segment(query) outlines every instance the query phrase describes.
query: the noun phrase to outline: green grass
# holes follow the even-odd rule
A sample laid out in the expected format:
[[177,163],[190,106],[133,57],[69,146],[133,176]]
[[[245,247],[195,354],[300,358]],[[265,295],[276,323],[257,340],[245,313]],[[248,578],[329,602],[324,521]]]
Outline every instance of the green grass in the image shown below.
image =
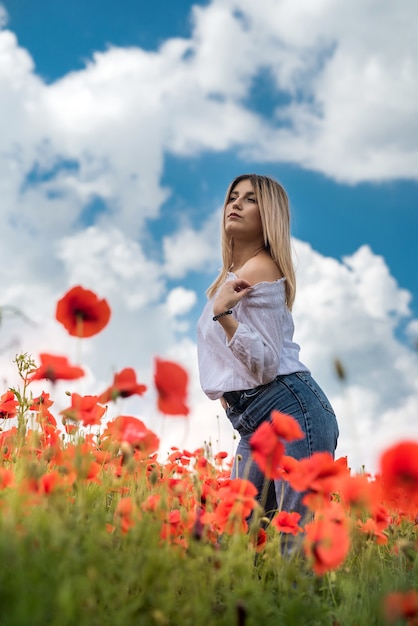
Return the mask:
[[[269,541],[264,551],[258,554],[251,548],[246,533],[222,537],[218,543],[188,538],[188,547],[184,549],[160,539],[161,525],[150,512],[143,514],[128,532],[108,531],[106,524],[114,524],[114,508],[120,494],[109,496],[108,485],[78,484],[72,497],[62,493],[43,495],[31,504],[29,495],[10,490],[3,491],[0,525],[0,625],[5,626],[40,625],[63,626],[150,625],[195,626],[243,624],[247,626],[272,625],[378,625],[383,623],[382,600],[390,590],[416,588],[418,581],[415,528],[406,522],[398,531],[405,548],[396,555],[391,549],[391,544],[398,539],[394,530],[390,545],[379,546],[365,536],[354,535],[350,553],[343,566],[322,576],[315,576],[303,556],[281,557],[278,533],[269,532]],[[141,486],[131,479],[131,489],[139,499],[150,492],[143,477]]]

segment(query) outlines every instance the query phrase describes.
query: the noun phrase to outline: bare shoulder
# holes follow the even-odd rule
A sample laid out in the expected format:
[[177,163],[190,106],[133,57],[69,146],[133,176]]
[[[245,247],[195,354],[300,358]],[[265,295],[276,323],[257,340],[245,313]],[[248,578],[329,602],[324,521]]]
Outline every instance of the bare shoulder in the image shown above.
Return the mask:
[[273,282],[282,278],[282,274],[268,252],[263,252],[258,255],[248,260],[239,272],[239,278],[246,280],[252,285],[254,285],[260,282]]

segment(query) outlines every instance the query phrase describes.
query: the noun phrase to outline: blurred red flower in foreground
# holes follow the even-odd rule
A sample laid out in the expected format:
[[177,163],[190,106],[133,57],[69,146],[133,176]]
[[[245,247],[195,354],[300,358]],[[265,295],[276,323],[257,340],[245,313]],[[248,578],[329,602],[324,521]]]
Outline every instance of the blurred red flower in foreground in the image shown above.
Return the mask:
[[418,496],[418,443],[411,441],[403,441],[387,449],[382,455],[380,462],[382,480],[385,493],[388,498],[397,498],[401,493],[408,498],[414,497],[416,499]]
[[256,430],[250,439],[250,444],[253,458],[267,478],[273,479],[281,476],[280,462],[285,450],[284,444],[275,434],[270,422],[263,422]]
[[365,522],[357,519],[357,526],[359,530],[370,538],[375,540],[379,545],[387,544],[389,538],[384,533],[377,521],[372,518],[368,518]]
[[290,442],[296,440],[303,439],[305,436],[296,419],[291,416],[273,409],[271,413],[271,423],[274,433],[283,440]]
[[53,404],[53,402],[50,398],[50,394],[48,393],[42,392],[40,396],[32,399],[32,403],[30,407],[29,406],[30,410],[38,412],[42,412],[46,413]]
[[251,541],[255,550],[258,552],[262,552],[265,548],[267,544],[268,537],[266,532],[263,528],[259,528],[255,537],[253,537]]
[[229,479],[218,491],[217,495],[219,500],[216,509],[213,513],[203,514],[202,519],[204,523],[210,523],[214,521],[220,532],[232,535],[236,532],[247,532],[248,528],[247,520],[252,511],[257,505],[256,501],[257,489],[251,482],[245,479]]
[[405,592],[394,592],[387,595],[385,599],[384,607],[387,620],[391,623],[398,622],[398,620],[403,619],[407,620],[406,624],[417,624],[416,618],[418,617],[418,593],[415,589]]
[[156,358],[154,379],[156,388],[158,393],[158,408],[163,413],[171,415],[183,415],[187,416],[190,410],[186,404],[187,395],[188,375],[185,369],[179,365],[170,361],[167,361]]
[[306,556],[312,559],[313,570],[320,576],[330,570],[338,568],[344,561],[348,553],[350,545],[350,541],[348,527],[348,521],[342,508],[337,502],[331,502],[327,510],[318,515],[312,522],[305,525],[305,530],[306,534],[304,542],[304,548]]
[[113,401],[120,397],[125,398],[134,395],[142,395],[147,389],[146,385],[137,383],[135,371],[131,368],[126,368],[114,375],[114,380],[112,385],[104,392],[99,396],[98,401],[104,404],[108,402]]
[[80,367],[71,365],[66,357],[42,353],[40,357],[41,364],[28,379],[29,382],[36,380],[47,379],[53,382],[57,380],[72,380],[80,378],[84,376],[84,370]]
[[283,441],[290,441],[302,439],[304,435],[297,421],[292,417],[277,411],[272,411],[271,416],[271,421],[262,423],[254,433],[250,439],[250,444],[253,458],[267,478],[275,479],[281,477],[283,473],[280,463],[285,451],[285,446]]
[[6,419],[15,417],[17,412],[18,402],[15,398],[14,392],[10,391],[5,392],[0,398],[0,419]]
[[50,412],[49,409],[53,404],[53,402],[50,398],[50,394],[43,392],[40,396],[33,398],[32,403],[29,408],[32,411],[36,412],[36,418],[37,422],[41,425],[43,431],[48,434],[52,433],[56,430],[57,423],[54,417]]
[[320,492],[326,495],[332,491],[339,477],[347,475],[349,471],[347,467],[345,457],[335,460],[329,452],[315,452],[311,456],[289,464],[286,479],[296,491],[304,491],[308,489],[315,492]]
[[141,420],[131,416],[118,416],[115,420],[108,422],[106,430],[103,434],[103,438],[109,438],[120,443],[129,443],[133,448],[138,448],[143,452],[150,455],[158,449],[159,445],[159,439],[153,431],[149,430]]
[[0,468],[0,489],[2,490],[8,487],[13,485],[14,481],[14,474],[12,470],[1,467]]
[[116,507],[115,514],[115,521],[119,520],[120,525],[122,533],[125,534],[135,525],[135,507],[134,503],[130,497],[123,497],[118,503]]
[[80,286],[75,286],[69,291],[58,301],[56,311],[56,318],[66,329],[71,336],[75,336],[83,338],[90,337],[97,334],[106,326],[109,321],[111,313],[110,307],[105,299],[100,300],[95,293]]
[[297,535],[302,529],[298,524],[302,516],[299,513],[295,512],[279,511],[272,520],[271,525],[276,528],[279,532],[288,533],[293,535]]
[[106,411],[105,407],[98,405],[98,396],[81,396],[74,392],[71,397],[72,402],[71,406],[60,412],[66,418],[75,421],[81,421],[84,426],[99,425],[102,417]]

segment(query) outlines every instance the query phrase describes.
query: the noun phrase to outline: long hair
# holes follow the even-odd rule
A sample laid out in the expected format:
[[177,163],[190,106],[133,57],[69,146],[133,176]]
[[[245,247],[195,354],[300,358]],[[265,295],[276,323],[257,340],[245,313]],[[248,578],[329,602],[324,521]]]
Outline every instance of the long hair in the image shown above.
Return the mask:
[[254,174],[246,174],[236,177],[231,183],[227,191],[223,207],[221,233],[223,267],[218,277],[207,290],[208,297],[212,297],[221,284],[225,281],[228,272],[232,265],[233,249],[233,240],[225,234],[225,207],[235,186],[243,180],[249,180],[253,187],[261,219],[265,246],[285,280],[285,289],[287,306],[291,310],[295,298],[296,286],[295,272],[292,259],[290,232],[290,216],[288,196],[282,186],[276,181],[268,177]]

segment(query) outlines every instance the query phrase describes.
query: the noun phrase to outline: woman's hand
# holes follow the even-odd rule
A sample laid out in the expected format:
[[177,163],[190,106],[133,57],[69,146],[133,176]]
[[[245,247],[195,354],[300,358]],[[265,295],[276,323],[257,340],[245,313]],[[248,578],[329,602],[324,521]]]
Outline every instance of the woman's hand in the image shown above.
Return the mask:
[[252,287],[250,283],[246,280],[237,278],[226,282],[223,285],[220,289],[213,303],[213,313],[216,315],[233,308],[236,304],[246,296]]

